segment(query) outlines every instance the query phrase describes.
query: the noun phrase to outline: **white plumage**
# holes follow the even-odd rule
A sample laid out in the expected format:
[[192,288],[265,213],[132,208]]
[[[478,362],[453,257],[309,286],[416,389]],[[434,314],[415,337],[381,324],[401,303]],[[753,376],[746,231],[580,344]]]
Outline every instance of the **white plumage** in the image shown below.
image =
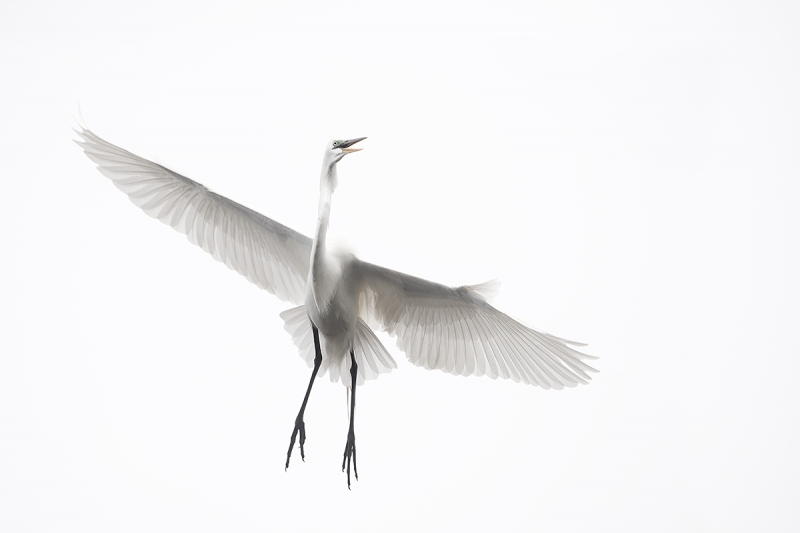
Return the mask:
[[[78,143],[103,173],[143,211],[187,235],[189,240],[257,285],[284,300],[299,305],[280,314],[303,359],[313,368],[316,360],[313,327],[318,327],[322,360],[317,370],[351,387],[351,350],[357,371],[356,385],[396,368],[396,364],[367,324],[383,328],[397,339],[397,345],[415,365],[456,374],[506,378],[546,388],[560,389],[586,383],[591,379],[587,372],[596,371],[582,360],[594,358],[568,345],[580,345],[525,326],[489,305],[485,296],[496,288],[494,283],[453,288],[364,262],[349,254],[335,255],[326,250],[326,236],[332,195],[337,183],[337,163],[346,155],[357,150],[349,147],[363,139],[332,141],[325,150],[320,183],[319,216],[316,235],[313,240],[162,166],[120,148],[81,128]],[[302,418],[305,400],[297,421],[303,444]]]
[[138,156],[105,141],[88,130],[82,129],[78,133],[84,142],[79,142],[88,157],[98,165],[98,169],[147,214],[185,234],[189,240],[260,287],[276,295],[282,300],[300,304],[304,302],[312,241],[299,233],[241,205],[211,191],[202,185],[153,162]]

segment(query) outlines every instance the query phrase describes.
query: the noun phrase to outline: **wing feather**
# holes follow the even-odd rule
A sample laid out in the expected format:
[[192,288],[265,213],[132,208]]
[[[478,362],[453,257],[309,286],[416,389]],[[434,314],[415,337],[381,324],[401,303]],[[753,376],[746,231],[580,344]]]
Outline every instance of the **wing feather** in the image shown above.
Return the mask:
[[463,328],[462,321],[460,314],[460,308],[455,308],[456,314],[454,324],[454,332],[456,336],[455,360],[454,373],[458,375],[463,375],[465,370],[467,357],[466,348],[466,341],[467,335]]
[[86,128],[76,132],[81,140],[77,141],[89,159],[97,164],[99,171],[148,215],[161,221],[187,236],[188,240],[204,249],[216,259],[241,274],[251,282],[285,300],[298,304],[303,303],[310,261],[311,239],[256,212],[210,190],[199,183],[105,141]]
[[362,311],[366,320],[377,323],[396,338],[397,345],[415,365],[461,375],[486,375],[492,378],[500,377],[548,388],[560,389],[588,383],[591,378],[586,372],[597,372],[582,360],[595,358],[567,345],[578,344],[528,327],[492,307],[484,296],[496,283],[453,288],[356,260],[353,264],[363,282],[366,306]]
[[476,337],[471,324],[465,317],[462,311],[459,309],[461,325],[467,331],[464,331],[465,343],[465,366],[461,375],[465,376],[474,374],[479,376],[485,373],[480,367],[480,363],[479,356],[475,349],[475,342],[474,340]]
[[499,377],[508,377],[506,376],[502,376],[501,373],[490,338],[485,329],[483,321],[479,313],[475,321],[480,333],[481,339],[482,347],[486,356],[487,362],[492,379],[495,379]]
[[446,325],[447,328],[446,333],[447,337],[446,342],[446,356],[444,370],[449,373],[453,373],[455,369],[455,360],[456,342],[457,340],[454,329],[454,322],[448,319]]

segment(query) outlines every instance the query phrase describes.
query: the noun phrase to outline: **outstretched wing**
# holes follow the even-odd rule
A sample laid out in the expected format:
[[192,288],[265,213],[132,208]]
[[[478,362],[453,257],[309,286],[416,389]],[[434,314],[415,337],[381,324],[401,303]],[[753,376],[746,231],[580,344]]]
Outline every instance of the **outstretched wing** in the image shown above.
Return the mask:
[[353,265],[364,282],[363,312],[369,318],[377,320],[388,332],[397,337],[397,344],[414,364],[429,369],[437,369],[459,375],[486,375],[493,378],[500,377],[548,388],[560,389],[588,383],[591,378],[586,372],[596,370],[584,363],[582,359],[597,359],[567,346],[579,344],[527,327],[489,305],[481,294],[485,287],[475,286],[449,287],[357,260]]
[[146,213],[185,234],[189,240],[247,278],[251,282],[285,300],[300,304],[304,303],[312,242],[309,238],[236,202],[212,192],[201,184],[107,142],[88,130],[82,128],[77,132],[82,140],[77,142],[83,149],[88,157],[98,165],[98,169]]

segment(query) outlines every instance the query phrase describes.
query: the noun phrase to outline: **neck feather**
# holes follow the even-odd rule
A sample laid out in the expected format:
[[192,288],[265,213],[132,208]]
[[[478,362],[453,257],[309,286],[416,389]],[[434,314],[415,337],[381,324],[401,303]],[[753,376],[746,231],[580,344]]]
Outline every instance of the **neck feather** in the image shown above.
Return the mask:
[[318,222],[314,242],[314,248],[312,254],[314,265],[319,264],[318,262],[323,260],[326,250],[326,237],[329,224],[331,200],[337,181],[336,167],[335,164],[324,170],[320,180],[320,194],[318,210]]

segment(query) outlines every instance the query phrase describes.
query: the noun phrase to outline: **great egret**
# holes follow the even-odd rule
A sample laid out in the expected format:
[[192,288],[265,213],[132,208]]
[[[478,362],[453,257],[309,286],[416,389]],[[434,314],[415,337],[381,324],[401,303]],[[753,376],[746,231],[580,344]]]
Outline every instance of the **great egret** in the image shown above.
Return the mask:
[[356,386],[396,367],[396,363],[367,324],[381,328],[397,338],[397,345],[415,365],[462,375],[483,375],[506,378],[542,387],[559,389],[589,383],[588,371],[596,371],[582,361],[592,357],[567,346],[578,344],[528,327],[492,307],[486,298],[496,287],[494,282],[453,288],[361,261],[351,254],[328,252],[326,242],[332,194],[338,183],[337,164],[348,154],[360,150],[353,146],[365,138],[331,141],[325,148],[321,173],[317,229],[313,240],[269,218],[207,189],[203,185],[114,145],[81,127],[79,144],[98,169],[146,213],[187,235],[188,239],[260,287],[298,306],[281,313],[286,327],[305,362],[314,369],[294,426],[286,461],[287,470],[297,436],[303,460],[305,432],[303,416],[314,381],[320,371],[350,388],[350,419],[342,467],[350,488],[350,463],[357,477],[354,426]]

